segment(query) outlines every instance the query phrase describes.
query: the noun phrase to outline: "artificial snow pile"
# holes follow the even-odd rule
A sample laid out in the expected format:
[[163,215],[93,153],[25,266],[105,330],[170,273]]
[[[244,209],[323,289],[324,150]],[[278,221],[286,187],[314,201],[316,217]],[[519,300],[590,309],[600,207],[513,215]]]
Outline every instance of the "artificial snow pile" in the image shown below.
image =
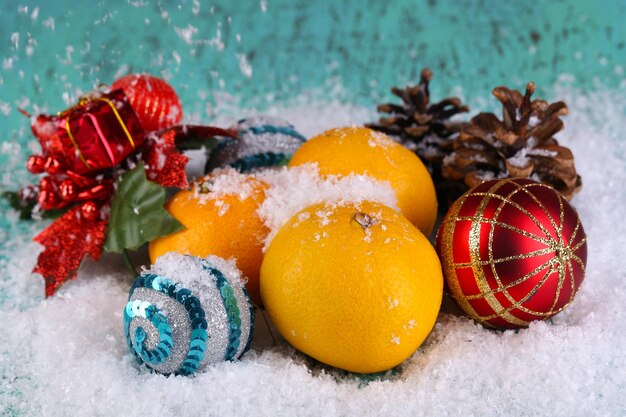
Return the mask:
[[[180,256],[175,253],[167,253],[157,259],[156,263],[143,271],[147,274],[153,273],[168,278],[186,288],[201,288],[215,290],[215,286],[216,276],[207,270],[197,258],[188,259],[188,257]],[[207,256],[205,259],[208,265],[215,268],[223,273],[228,279],[229,283],[240,288],[245,285],[245,278],[244,278],[233,260],[228,260],[215,256]]]
[[233,196],[242,201],[252,196],[259,184],[266,184],[265,197],[258,210],[258,215],[270,231],[263,241],[265,250],[280,228],[296,213],[314,204],[325,202],[331,204],[358,203],[364,201],[374,201],[398,210],[396,195],[388,181],[381,181],[369,176],[353,174],[341,177],[334,175],[322,176],[316,164],[306,164],[296,167],[284,167],[266,170],[261,170],[251,174],[243,174],[232,168],[223,168],[212,171],[210,175],[200,178],[192,188],[193,194],[189,196],[204,205],[210,200],[219,209],[218,216],[226,215],[230,207],[223,197]]
[[331,204],[356,203],[368,200],[381,203],[398,210],[396,196],[388,181],[378,181],[369,176],[352,174],[344,177],[330,176],[325,178],[321,177],[315,164],[307,164],[297,167],[283,168],[277,171],[266,171],[258,173],[258,177],[271,186],[266,193],[266,199],[259,209],[259,214],[270,231],[265,242],[265,249],[282,226],[298,212],[314,204],[325,202]]
[[[100,263],[86,263],[76,280],[65,285],[55,296],[43,301],[43,279],[31,273],[39,246],[30,242],[31,230],[13,237],[2,255],[9,257],[1,279],[0,334],[2,342],[0,349],[0,415],[104,415],[179,416],[232,415],[277,416],[392,415],[396,416],[441,415],[540,415],[563,416],[622,415],[626,412],[626,309],[626,271],[623,253],[626,242],[626,224],[622,207],[626,206],[626,143],[623,139],[626,100],[622,92],[586,96],[577,91],[557,90],[554,95],[569,103],[571,111],[559,140],[572,149],[585,186],[573,200],[588,234],[589,260],[586,279],[572,306],[549,322],[533,323],[527,330],[500,332],[487,330],[460,315],[449,301],[445,302],[434,330],[419,350],[394,373],[381,380],[369,381],[324,367],[311,367],[308,360],[280,341],[274,346],[262,318],[258,320],[253,349],[241,361],[211,366],[195,377],[162,377],[137,366],[124,341],[122,313],[132,280],[115,257],[103,257]],[[358,190],[358,195],[394,205],[392,193],[383,185],[355,176],[321,185],[310,167],[257,175],[272,186],[261,213],[273,230],[294,212],[321,199],[347,198],[344,190]],[[276,107],[270,110],[291,122],[308,136],[334,126],[371,121],[374,116],[363,109],[333,103],[323,105]]]

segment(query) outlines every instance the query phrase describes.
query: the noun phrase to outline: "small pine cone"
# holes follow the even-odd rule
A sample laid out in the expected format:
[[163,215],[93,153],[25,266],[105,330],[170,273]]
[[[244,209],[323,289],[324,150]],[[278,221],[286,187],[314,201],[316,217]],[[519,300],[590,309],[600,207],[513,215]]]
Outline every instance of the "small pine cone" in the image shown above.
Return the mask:
[[434,104],[430,103],[429,83],[432,78],[432,72],[428,69],[422,70],[419,84],[415,86],[408,86],[403,89],[392,87],[391,92],[402,100],[402,105],[390,103],[382,104],[377,107],[377,111],[388,114],[380,118],[378,123],[367,124],[366,126],[398,138],[406,144],[416,148],[418,155],[427,161],[439,161],[452,150],[450,138],[456,135],[463,128],[463,123],[450,120],[454,115],[470,111],[457,97],[446,98]]
[[563,128],[563,123],[560,117],[569,113],[565,103],[561,101],[549,104],[545,101],[536,99],[531,101],[531,97],[535,90],[535,86],[532,82],[527,85],[525,95],[505,87],[496,87],[492,93],[503,104],[503,121],[491,113],[479,113],[462,131],[454,144],[454,152],[443,160],[442,175],[446,179],[463,183],[470,188],[488,179],[509,177],[524,178],[528,177],[552,186],[559,191],[569,200],[582,186],[581,177],[576,173],[573,154],[567,147],[561,146],[553,136]]
[[422,159],[432,176],[437,190],[440,208],[446,208],[452,196],[458,196],[461,189],[458,185],[441,177],[441,169],[444,158],[453,152],[453,143],[466,123],[450,119],[455,115],[470,111],[458,97],[446,98],[436,103],[430,104],[429,84],[432,78],[432,72],[427,68],[422,70],[419,84],[402,89],[395,87],[390,91],[402,100],[402,104],[385,103],[378,106],[376,110],[387,115],[380,118],[378,123],[365,124],[370,128],[391,135],[408,148],[412,150]]

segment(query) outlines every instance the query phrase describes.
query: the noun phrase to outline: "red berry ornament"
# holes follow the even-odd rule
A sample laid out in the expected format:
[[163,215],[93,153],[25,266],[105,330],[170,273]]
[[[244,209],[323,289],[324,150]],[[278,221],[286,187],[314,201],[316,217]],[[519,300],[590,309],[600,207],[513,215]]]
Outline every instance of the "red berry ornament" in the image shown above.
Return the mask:
[[144,131],[156,131],[172,127],[180,123],[183,115],[181,104],[177,95],[173,88],[164,80],[160,78],[145,74],[130,74],[115,81],[112,86],[113,90],[118,89],[122,89],[128,98],[132,107],[136,114]]
[[561,194],[549,186],[527,179],[505,179],[488,181],[468,191],[452,205],[439,229],[436,247],[442,262],[447,290],[469,317],[487,326],[501,329],[526,328],[531,321],[548,319],[561,311],[571,303],[584,278],[587,254],[586,236],[578,215]]
[[42,156],[36,155],[31,155],[27,160],[26,166],[29,172],[33,174],[39,174],[44,172],[46,161]]

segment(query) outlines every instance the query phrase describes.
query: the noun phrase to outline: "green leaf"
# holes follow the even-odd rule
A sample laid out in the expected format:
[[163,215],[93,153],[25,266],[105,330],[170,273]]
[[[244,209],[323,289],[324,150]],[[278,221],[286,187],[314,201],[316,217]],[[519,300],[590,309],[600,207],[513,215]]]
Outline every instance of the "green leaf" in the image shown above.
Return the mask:
[[206,138],[197,136],[193,136],[183,142],[176,144],[177,149],[181,151],[192,150],[199,150],[204,148],[208,151],[210,151],[216,147],[219,144],[220,140],[215,137]]
[[173,233],[180,230],[184,227],[163,208],[166,196],[166,189],[146,179],[144,164],[140,163],[137,167],[123,174],[119,180],[115,197],[112,204],[104,249],[108,252],[122,253],[126,249],[136,250],[143,244],[159,237]]

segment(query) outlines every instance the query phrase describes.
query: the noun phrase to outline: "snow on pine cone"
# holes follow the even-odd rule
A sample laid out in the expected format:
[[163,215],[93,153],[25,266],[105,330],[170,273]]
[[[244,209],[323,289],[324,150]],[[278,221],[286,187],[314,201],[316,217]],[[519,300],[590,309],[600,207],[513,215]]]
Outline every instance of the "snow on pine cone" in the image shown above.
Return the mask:
[[564,127],[560,116],[568,114],[568,108],[564,102],[549,103],[543,100],[536,99],[531,101],[531,97],[535,90],[535,84],[531,82],[526,87],[525,95],[505,87],[496,87],[492,93],[503,104],[503,120],[499,120],[494,113],[481,113],[471,119],[471,124],[463,129],[454,143],[454,152],[444,158],[442,172],[443,178],[464,183],[467,188],[474,187],[487,180],[502,178],[529,178],[552,186],[560,192],[569,200],[582,186],[581,177],[577,174],[574,164],[574,157],[570,149],[560,145],[553,136]]

